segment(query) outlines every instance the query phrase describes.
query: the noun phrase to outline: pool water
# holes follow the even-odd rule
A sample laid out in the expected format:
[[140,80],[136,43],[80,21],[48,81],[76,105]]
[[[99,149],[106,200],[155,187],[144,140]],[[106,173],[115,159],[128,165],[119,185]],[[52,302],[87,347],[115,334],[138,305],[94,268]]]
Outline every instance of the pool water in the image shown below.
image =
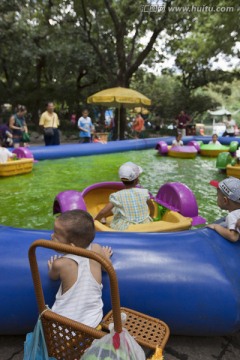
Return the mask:
[[198,157],[195,159],[179,159],[167,157],[162,157],[156,154],[156,150],[150,150],[132,151],[120,153],[53,160],[47,160],[36,163],[32,173],[13,177],[4,178],[0,178],[0,197],[1,201],[0,220],[0,224],[9,226],[36,229],[52,229],[54,218],[52,214],[52,210],[54,198],[59,192],[72,189],[80,191],[93,183],[105,181],[119,181],[118,176],[118,169],[121,164],[127,161],[132,161],[142,166],[144,172],[141,176],[141,185],[147,188],[155,196],[160,186],[167,182],[177,181],[185,184],[195,193],[199,208],[199,214],[207,219],[209,223],[227,214],[218,208],[216,202],[216,189],[209,185],[209,181],[213,179],[221,180],[227,176],[219,173],[216,167],[216,158],[210,158]]

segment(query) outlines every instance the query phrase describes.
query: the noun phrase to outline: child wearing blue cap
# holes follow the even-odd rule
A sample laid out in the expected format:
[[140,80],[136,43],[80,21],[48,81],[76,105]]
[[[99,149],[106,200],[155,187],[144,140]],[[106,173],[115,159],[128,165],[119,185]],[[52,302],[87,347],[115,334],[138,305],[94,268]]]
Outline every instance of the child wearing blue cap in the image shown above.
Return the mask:
[[237,222],[240,217],[240,180],[234,177],[230,177],[218,183],[217,181],[212,181],[209,183],[217,188],[217,204],[221,209],[229,211],[229,213],[222,224],[211,224],[206,226],[218,232],[222,236],[231,242],[235,242],[239,240],[240,230],[237,225]]

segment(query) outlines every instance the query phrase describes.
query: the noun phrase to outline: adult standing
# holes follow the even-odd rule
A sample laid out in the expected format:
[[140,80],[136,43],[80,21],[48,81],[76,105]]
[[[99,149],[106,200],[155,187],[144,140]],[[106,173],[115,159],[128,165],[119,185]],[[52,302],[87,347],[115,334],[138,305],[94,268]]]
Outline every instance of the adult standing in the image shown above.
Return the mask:
[[41,117],[40,118],[39,125],[43,127],[45,145],[47,146],[54,145],[59,145],[60,143],[60,139],[59,132],[58,128],[60,124],[59,119],[57,113],[54,112],[54,103],[52,102],[48,102],[46,106],[46,111],[42,113]]
[[78,127],[80,131],[79,135],[80,137],[80,143],[89,143],[91,140],[91,131],[95,130],[94,129],[91,119],[88,115],[89,115],[89,113],[87,109],[84,109],[82,112],[82,116],[79,118],[78,123]]
[[136,138],[140,138],[141,134],[144,129],[144,120],[139,112],[136,116],[136,117],[132,125],[133,133],[133,134]]
[[107,140],[110,141],[116,141],[117,139],[117,133],[116,120],[115,122],[116,118],[116,114],[113,118],[113,115],[110,119],[110,123],[106,127],[108,130],[109,131],[108,138]]
[[222,136],[224,137],[227,136],[233,137],[235,134],[235,129],[236,123],[234,119],[233,120],[230,114],[226,116],[228,117],[227,118],[224,122],[226,126],[226,129]]
[[186,136],[186,129],[188,124],[190,124],[191,120],[191,118],[182,110],[178,115],[175,120],[177,125],[177,132],[182,134],[182,136]]
[[10,117],[9,123],[9,127],[12,132],[12,134],[13,144],[14,148],[18,148],[20,146],[27,146],[26,142],[27,138],[29,140],[27,124],[26,125],[25,115],[27,111],[26,107],[22,105],[18,105],[16,111],[16,113]]

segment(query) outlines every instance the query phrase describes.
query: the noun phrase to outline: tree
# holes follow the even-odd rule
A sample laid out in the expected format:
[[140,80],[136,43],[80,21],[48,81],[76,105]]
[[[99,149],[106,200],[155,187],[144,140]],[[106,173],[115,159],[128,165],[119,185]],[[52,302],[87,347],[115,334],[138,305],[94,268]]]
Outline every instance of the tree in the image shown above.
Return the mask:
[[224,71],[218,68],[213,67],[220,56],[236,56],[238,51],[235,45],[240,39],[239,12],[234,4],[235,2],[230,3],[224,0],[218,1],[209,1],[206,7],[202,0],[197,0],[191,8],[192,10],[185,13],[185,18],[183,22],[179,23],[178,27],[173,29],[169,32],[170,38],[168,45],[170,53],[176,57],[176,68],[181,71],[181,77],[183,85],[189,92],[202,86],[206,85],[211,82],[226,81],[232,81],[232,79],[239,75],[239,70],[233,71]]
[[170,122],[173,122],[177,114],[182,110],[186,110],[190,114],[192,119],[195,120],[204,114],[209,109],[214,108],[221,103],[218,101],[206,91],[198,89],[189,93],[182,83],[179,77],[175,75],[168,75],[166,74],[158,77],[151,73],[147,74],[141,74],[144,76],[139,76],[135,81],[136,86],[141,85],[145,93],[148,93],[152,100],[153,104],[151,107],[151,112],[160,118],[160,123],[162,124]]
[[[238,13],[223,14],[216,12],[211,13],[202,11],[182,11],[185,4],[182,0],[164,0],[165,11],[150,11],[150,2],[145,0],[140,4],[132,0],[26,0],[2,0],[0,6],[0,89],[1,101],[26,104],[37,122],[38,118],[37,112],[44,102],[49,99],[57,101],[60,107],[72,109],[85,102],[87,96],[101,89],[114,86],[129,87],[142,72],[156,63],[161,63],[164,58],[164,50],[175,56],[178,73],[183,85],[182,91],[186,103],[190,103],[191,96],[196,89],[210,82],[232,79],[235,73],[211,69],[211,61],[221,53],[231,55],[234,51],[234,46],[239,39],[239,28]],[[125,118],[122,110],[121,123],[121,138],[124,137]],[[167,44],[157,48],[157,41],[165,36],[168,40]],[[225,0],[220,0],[218,6],[229,6]],[[195,6],[204,6],[203,1],[197,0]],[[136,90],[144,92],[140,82]],[[154,99],[154,94],[150,92],[144,94]],[[211,0],[210,5],[217,2]]]
[[[74,9],[76,13],[76,21],[79,25],[79,31],[81,31],[94,51],[98,59],[99,63],[108,80],[109,87],[116,86],[129,87],[133,76],[138,70],[140,66],[146,62],[150,64],[156,60],[157,52],[154,53],[154,45],[159,35],[166,27],[168,23],[168,8],[172,1],[168,0],[164,2],[166,6],[164,11],[160,13],[150,13],[143,11],[145,6],[149,5],[147,1],[143,1],[140,7],[138,2],[131,0],[124,0],[120,2],[117,1],[105,0],[98,1],[74,0]],[[120,138],[124,139],[125,117],[121,110]],[[145,45],[143,42],[143,38],[147,33],[148,39]],[[152,59],[149,58],[151,53]]]
[[1,101],[15,104],[24,103],[33,115],[33,119],[38,123],[38,111],[47,100],[54,100],[63,105],[67,103],[69,108],[76,107],[79,102],[84,102],[87,95],[85,89],[94,85],[99,81],[105,82],[92,50],[84,53],[82,49],[87,47],[80,34],[68,19],[68,15],[65,10],[64,1],[54,5],[51,0],[43,2],[38,0],[33,1],[29,0],[19,2],[13,0],[1,3],[2,14],[0,24],[1,35],[0,50],[0,87]]

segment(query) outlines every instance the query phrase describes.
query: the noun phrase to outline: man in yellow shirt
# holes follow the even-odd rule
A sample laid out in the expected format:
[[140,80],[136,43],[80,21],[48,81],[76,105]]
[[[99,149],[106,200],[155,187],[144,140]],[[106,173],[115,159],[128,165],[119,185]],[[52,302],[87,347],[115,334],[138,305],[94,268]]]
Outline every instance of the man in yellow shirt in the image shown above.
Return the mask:
[[48,102],[47,105],[46,111],[42,113],[41,117],[40,118],[39,125],[43,127],[45,145],[47,146],[54,145],[58,145],[60,144],[60,140],[58,127],[60,124],[58,116],[54,111],[54,106],[53,102]]

